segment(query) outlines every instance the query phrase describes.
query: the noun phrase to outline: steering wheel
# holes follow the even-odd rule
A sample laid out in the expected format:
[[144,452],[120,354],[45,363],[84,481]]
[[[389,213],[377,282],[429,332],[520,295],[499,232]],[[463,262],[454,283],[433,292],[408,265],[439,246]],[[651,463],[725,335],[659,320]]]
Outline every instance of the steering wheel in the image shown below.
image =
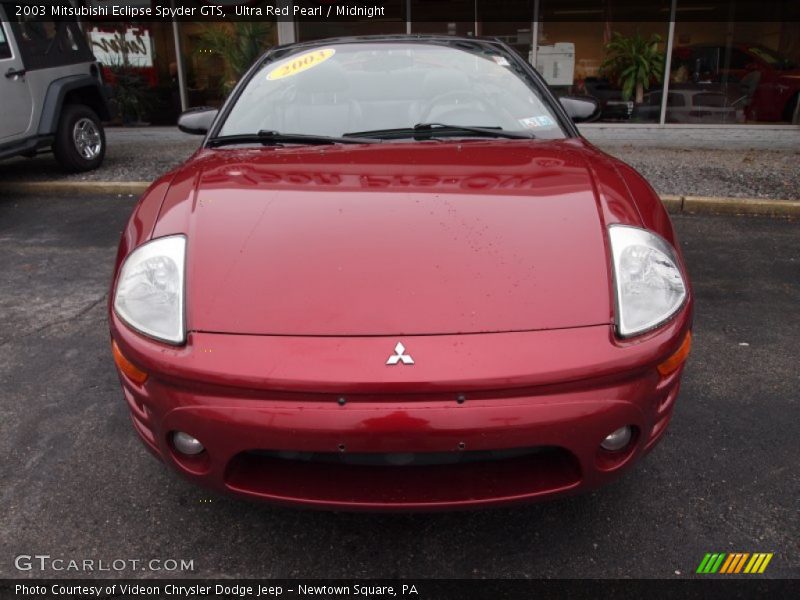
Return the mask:
[[489,105],[486,100],[475,93],[467,90],[454,90],[438,95],[431,99],[420,114],[419,121],[423,123],[428,122],[431,112],[439,105],[451,102],[458,104],[458,100],[463,100],[467,103],[471,102],[479,104],[483,112],[490,112]]

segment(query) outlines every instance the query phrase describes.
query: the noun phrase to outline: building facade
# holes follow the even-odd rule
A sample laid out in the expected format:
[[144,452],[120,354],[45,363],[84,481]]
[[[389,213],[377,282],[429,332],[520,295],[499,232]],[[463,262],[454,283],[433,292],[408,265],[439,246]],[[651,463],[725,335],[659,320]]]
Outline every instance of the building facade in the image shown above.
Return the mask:
[[[592,95],[601,105],[600,121],[629,124],[686,125],[797,125],[800,121],[800,22],[781,18],[781,0],[761,2],[762,10],[756,13],[751,2],[742,12],[742,0],[651,0],[645,3],[628,0],[384,0],[384,16],[321,21],[282,19],[252,21],[200,22],[177,21],[113,23],[85,20],[83,26],[99,60],[107,66],[111,83],[121,80],[123,88],[136,73],[144,80],[149,109],[140,119],[155,122],[173,122],[178,112],[194,106],[219,105],[245,66],[235,48],[250,47],[252,56],[273,45],[335,36],[408,33],[496,37],[502,39],[537,67],[556,94]],[[644,64],[645,73],[632,82],[628,67],[636,61]],[[292,6],[292,0],[281,0],[283,6]],[[132,0],[148,5],[151,0]]]

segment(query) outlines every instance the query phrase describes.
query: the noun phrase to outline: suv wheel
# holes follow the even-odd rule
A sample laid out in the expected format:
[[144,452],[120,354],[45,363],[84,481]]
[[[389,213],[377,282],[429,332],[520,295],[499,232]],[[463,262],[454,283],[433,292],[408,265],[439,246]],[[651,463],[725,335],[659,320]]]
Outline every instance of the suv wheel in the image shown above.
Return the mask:
[[105,134],[101,123],[96,113],[87,106],[79,104],[64,105],[53,145],[54,156],[64,169],[71,172],[80,172],[95,169],[102,163],[105,152]]

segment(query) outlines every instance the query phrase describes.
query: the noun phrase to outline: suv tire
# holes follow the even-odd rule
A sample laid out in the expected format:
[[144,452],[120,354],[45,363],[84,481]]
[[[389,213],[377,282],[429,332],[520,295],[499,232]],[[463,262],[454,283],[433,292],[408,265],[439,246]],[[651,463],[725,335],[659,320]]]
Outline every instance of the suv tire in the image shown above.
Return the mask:
[[102,163],[105,152],[105,136],[102,124],[96,113],[86,105],[78,104],[66,104],[62,110],[53,146],[53,151],[56,159],[67,172],[81,172],[95,169]]

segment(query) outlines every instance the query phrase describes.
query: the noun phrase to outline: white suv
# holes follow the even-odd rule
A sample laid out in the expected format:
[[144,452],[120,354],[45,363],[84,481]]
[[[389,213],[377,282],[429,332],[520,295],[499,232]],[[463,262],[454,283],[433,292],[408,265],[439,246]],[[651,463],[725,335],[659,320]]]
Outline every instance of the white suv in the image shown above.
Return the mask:
[[3,103],[0,112],[0,158],[18,155],[33,156],[42,151],[51,150],[64,169],[73,172],[95,169],[101,164],[105,153],[105,137],[102,121],[111,117],[107,100],[108,88],[102,84],[100,67],[76,21],[48,21],[16,16],[17,5],[0,3],[0,97]]

